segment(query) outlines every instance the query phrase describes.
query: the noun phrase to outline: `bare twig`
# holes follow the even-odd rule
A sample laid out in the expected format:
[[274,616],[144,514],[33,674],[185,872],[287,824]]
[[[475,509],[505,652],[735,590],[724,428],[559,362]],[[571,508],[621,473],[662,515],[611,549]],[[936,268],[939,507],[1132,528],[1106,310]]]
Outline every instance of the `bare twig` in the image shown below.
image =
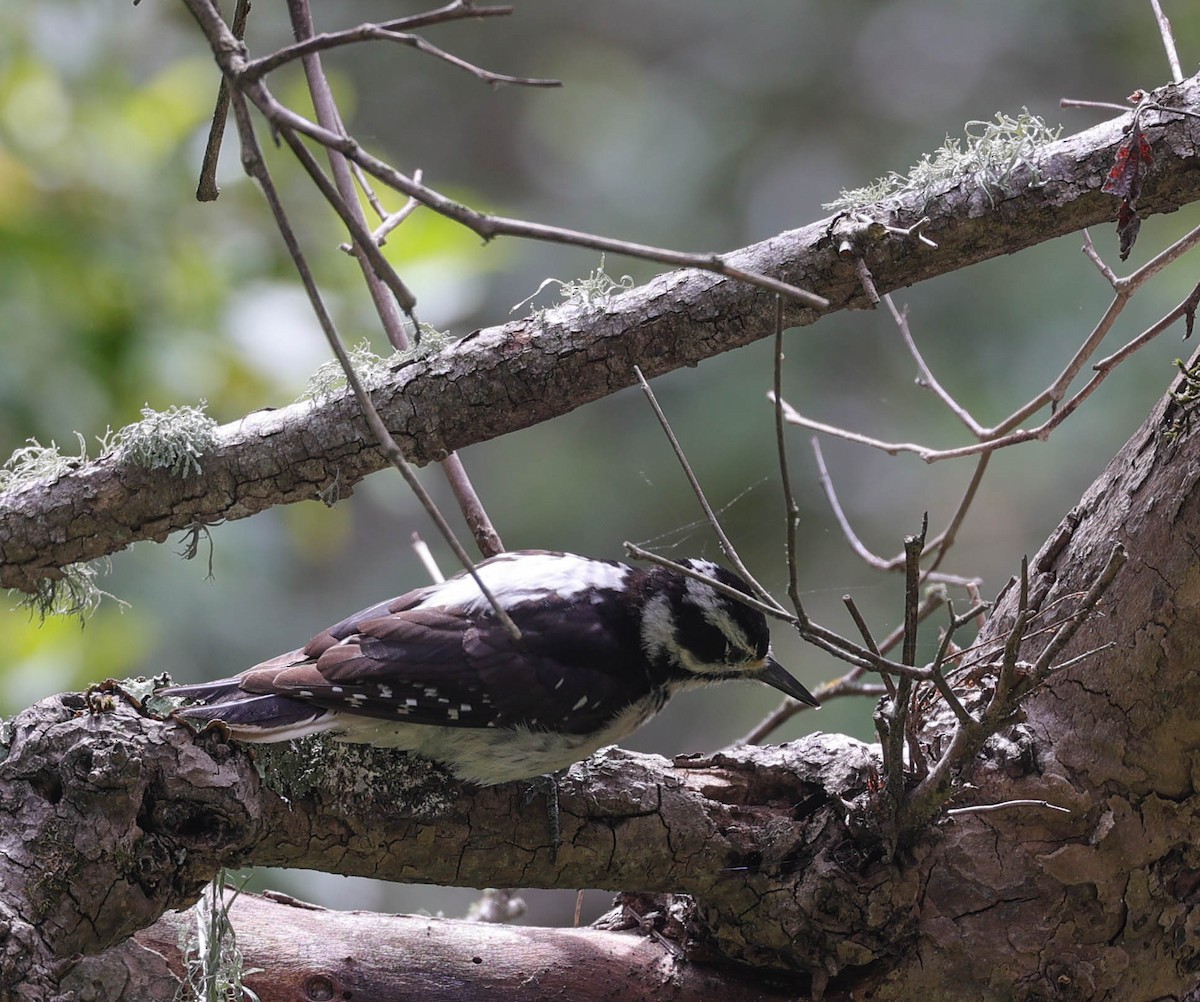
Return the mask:
[[881,300],[880,295],[875,287],[873,279],[864,259],[860,256],[855,256],[854,261],[855,272],[869,301],[873,306],[877,306]]
[[562,87],[561,80],[512,76],[485,70],[436,46],[417,35],[392,30],[381,24],[366,23],[343,31],[317,34],[249,63],[244,70],[245,78],[255,80],[296,59],[342,46],[369,41],[384,41],[408,46],[467,72],[483,82],[493,86],[512,85],[535,87]]
[[[911,831],[923,825],[942,808],[953,775],[976,756],[986,739],[1011,722],[1021,700],[1055,672],[1079,661],[1077,657],[1058,664],[1055,660],[1080,627],[1092,614],[1127,559],[1124,547],[1118,543],[1113,546],[1108,559],[1071,615],[1057,627],[1050,641],[1032,665],[1018,663],[1020,645],[1047,631],[1028,632],[1027,628],[1032,617],[1029,605],[1027,565],[1023,561],[1017,612],[1003,647],[996,686],[980,719],[976,721],[962,719],[936,764],[906,797],[898,821],[900,831]],[[1083,656],[1095,656],[1095,649]]]
[[975,616],[975,609],[962,618],[954,616],[953,604],[949,603],[950,621],[942,637],[937,654],[931,666],[931,680],[941,696],[961,723],[966,726],[974,725],[974,720],[951,689],[944,676],[943,669],[954,634],[958,628],[968,623]]
[[1062,98],[1060,101],[1060,107],[1065,108],[1086,108],[1100,110],[1114,110],[1118,112],[1130,112],[1130,107],[1118,103],[1078,99]]
[[[777,403],[774,411],[777,454],[785,511],[786,527],[785,531],[788,574],[788,595],[797,616],[802,622],[808,620],[800,597],[798,581],[798,553],[797,538],[799,518],[799,509],[792,486],[787,455],[787,447],[782,410]],[[779,401],[782,395],[783,333],[783,300],[777,294],[776,301],[773,378],[775,400]]]
[[782,610],[781,606],[754,577],[741,559],[732,542],[726,534],[709,502],[676,437],[650,386],[639,367],[635,365],[634,371],[645,394],[705,515],[707,521],[716,535],[722,551],[737,571],[747,582],[762,602],[778,611]]
[[1083,234],[1084,243],[1081,248],[1082,252],[1091,260],[1106,279],[1114,288],[1119,280],[1117,275],[1103,260],[1093,243],[1089,231],[1085,228]]
[[[878,556],[868,549],[855,532],[840,504],[836,490],[825,462],[819,439],[814,435],[809,441],[817,464],[818,482],[824,491],[827,501],[844,537],[858,556],[871,567],[881,570],[894,570],[895,564]],[[791,409],[776,396],[775,400],[777,413],[784,414],[784,409]]]
[[[921,530],[918,535],[906,537],[904,541],[905,557],[904,632],[902,646],[902,663],[915,668],[919,628],[917,613],[920,603],[921,560],[928,528],[928,513],[924,513]],[[924,775],[927,771],[916,733],[915,716],[912,712],[912,697],[914,693],[914,680],[909,676],[903,676],[897,681],[894,701],[896,729],[902,731],[912,767],[918,775]],[[895,787],[897,798],[902,787]]]
[[470,479],[459,453],[450,453],[440,464],[480,552],[487,558],[504,552],[505,547]]
[[352,365],[323,301],[259,149],[247,108],[241,95],[235,91],[231,97],[243,153],[243,163],[248,174],[258,182],[310,301],[311,306],[359,404],[369,427],[387,458],[400,472],[437,527],[443,537],[467,570],[501,622],[516,642],[520,642],[520,631],[480,578],[470,558],[432,499],[421,484],[381,419]]
[[1033,665],[1029,685],[1035,684],[1042,677],[1055,669],[1054,660],[1093,611],[1128,559],[1124,546],[1118,542],[1112,549],[1104,568],[1090,587],[1073,616],[1061,627]]
[[[197,201],[204,202],[214,201],[220,195],[216,180],[216,174],[229,108],[229,86],[226,78],[222,77],[219,83],[218,91],[200,171],[196,194]],[[237,41],[244,38],[246,22],[250,9],[249,0],[237,0],[231,30]]]
[[[379,243],[367,229],[365,216],[358,201],[354,179],[347,160],[334,150],[329,150],[330,167],[334,177],[332,186],[301,141],[291,130],[283,129],[280,133],[330,204],[341,217],[353,239],[354,251],[389,341],[400,351],[409,346],[402,321],[396,311],[397,304],[411,319],[415,330],[419,329],[415,312],[415,299],[383,255]],[[452,453],[442,462],[442,467],[481,553],[486,557],[502,552],[504,547],[459,457]],[[317,51],[304,53],[301,58],[319,122],[332,131],[344,132],[340,115]],[[313,36],[314,29],[307,0],[287,0],[296,37],[302,40]]]
[[1169,21],[1162,9],[1159,0],[1150,0],[1160,32],[1172,74],[1172,78],[1175,83],[1181,83],[1184,79],[1172,29]]
[[926,363],[913,338],[907,320],[907,308],[903,312],[897,308],[890,294],[882,297],[897,326],[904,342],[918,367],[919,375],[918,384],[930,389],[955,416],[975,435],[982,435],[985,430],[942,386]]
[[416,531],[411,534],[411,544],[414,552],[425,569],[432,583],[437,584],[444,582],[445,578],[428,545]]
[[[386,244],[388,235],[410,216],[421,204],[414,199],[409,197],[400,209],[392,213],[387,212],[365,176],[357,165],[352,164],[351,168],[358,186],[364,193],[369,203],[379,215],[381,222],[371,233],[371,239],[377,246],[382,247]],[[353,254],[353,245],[344,242],[339,248],[345,252]],[[414,178],[419,182],[423,175],[422,170],[418,169],[414,173]]]
[[[979,458],[970,480],[950,521],[938,536],[927,544],[927,552],[933,552],[933,558],[925,572],[926,580],[941,580],[947,576],[937,574],[937,570],[956,541],[958,532],[964,521],[988,467],[992,453],[984,453]],[[970,593],[974,590],[976,599],[980,580],[967,580],[959,578],[952,583],[962,584]]]
[[346,157],[378,180],[466,227],[486,241],[503,235],[576,246],[710,272],[744,281],[821,311],[829,307],[829,300],[771,276],[740,269],[717,254],[690,254],[573,230],[478,212],[414,180],[361,148],[357,141],[339,130],[315,123],[277,101],[262,80],[245,76],[250,61],[209,0],[184,0],[204,32],[224,74],[258,109],[276,130],[291,129]]
[[[929,589],[923,597],[917,612],[917,622],[921,623],[943,606],[947,604],[948,600],[943,589]],[[879,651],[884,655],[902,641],[904,634],[904,624],[901,624],[879,642]]]
[[[865,619],[851,595],[843,595],[843,603],[860,633],[867,648],[877,655],[881,655],[881,651],[874,638]],[[883,674],[882,678],[885,691],[891,696],[895,697],[895,685],[890,676]],[[862,669],[854,669],[851,674],[856,677],[862,674]]]
[[[1151,278],[1200,242],[1200,227],[1197,227],[1127,277],[1119,278],[1105,265],[1085,235],[1084,250],[1114,287],[1115,297],[1099,321],[1057,377],[1043,390],[994,427],[980,428],[977,434],[980,440],[974,444],[948,449],[934,449],[915,442],[889,442],[811,419],[801,414],[784,401],[781,405],[785,420],[798,426],[871,447],[891,455],[903,452],[914,454],[929,463],[975,455],[984,455],[1031,440],[1044,440],[1094,392],[1117,364],[1150,341],[1184,313],[1187,301],[1111,356],[1095,365],[1096,375],[1065,403],[1061,403],[1072,382],[1087,364],[1111,329],[1136,290]],[[1052,408],[1051,416],[1040,425],[1030,428],[1018,428],[1024,421],[1048,405]]]
[[[904,554],[891,558],[883,558],[869,550],[854,531],[840,504],[836,490],[825,462],[819,440],[815,436],[810,440],[818,470],[818,480],[845,538],[861,559],[876,570],[893,571],[905,566]],[[923,581],[967,587],[976,583],[976,579],[941,573],[936,570],[953,542],[977,490],[986,466],[986,454],[981,460],[954,515],[946,529],[933,540],[926,544],[926,553],[935,553],[933,564],[921,574]]]

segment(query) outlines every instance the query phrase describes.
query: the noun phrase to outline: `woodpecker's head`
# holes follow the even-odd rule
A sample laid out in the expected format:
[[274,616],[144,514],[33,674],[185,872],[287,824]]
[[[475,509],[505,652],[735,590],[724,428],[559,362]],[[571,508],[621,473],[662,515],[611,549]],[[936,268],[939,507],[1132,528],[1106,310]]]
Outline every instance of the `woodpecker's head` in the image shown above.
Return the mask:
[[[667,668],[676,687],[684,687],[740,679],[759,680],[807,704],[818,705],[813,696],[772,657],[767,621],[763,613],[695,578],[657,569],[650,572],[656,582],[643,607],[641,627],[642,645],[651,663]],[[752,594],[744,579],[713,562],[700,559],[686,559],[682,565],[748,596]]]

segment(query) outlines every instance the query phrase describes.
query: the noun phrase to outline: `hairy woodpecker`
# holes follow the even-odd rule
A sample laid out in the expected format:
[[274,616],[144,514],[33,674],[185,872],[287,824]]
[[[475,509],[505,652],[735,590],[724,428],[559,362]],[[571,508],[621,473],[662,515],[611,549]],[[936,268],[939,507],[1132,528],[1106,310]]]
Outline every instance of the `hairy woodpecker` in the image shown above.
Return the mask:
[[[630,734],[659,711],[674,692],[742,678],[763,682],[798,700],[817,706],[814,697],[772,657],[766,620],[760,612],[694,578],[661,567],[641,568],[564,553],[531,550],[507,552],[479,563],[476,572],[519,629],[522,639],[516,644],[470,575],[464,573],[365,609],[318,634],[303,647],[278,656],[225,680],[164,690],[197,701],[175,713],[193,724],[222,721],[236,740],[271,743],[325,731],[342,740],[401,748],[444,764],[462,779],[486,786],[555,772]],[[686,567],[749,595],[743,579],[709,560],[684,560]]]

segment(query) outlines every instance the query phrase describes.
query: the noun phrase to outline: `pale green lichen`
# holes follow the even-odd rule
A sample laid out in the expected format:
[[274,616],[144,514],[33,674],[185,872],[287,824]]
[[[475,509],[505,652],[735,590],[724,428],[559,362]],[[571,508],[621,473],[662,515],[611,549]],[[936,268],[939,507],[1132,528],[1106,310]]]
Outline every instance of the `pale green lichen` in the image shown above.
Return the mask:
[[1027,166],[1031,171],[1030,188],[1042,184],[1038,161],[1042,147],[1060,138],[1062,127],[1050,128],[1044,120],[1025,109],[1016,118],[998,112],[991,121],[973,121],[966,124],[963,139],[946,137],[944,145],[932,154],[927,154],[905,174],[893,172],[861,188],[841,191],[837,199],[823,205],[829,211],[856,211],[895,198],[916,194],[928,199],[966,178],[974,176],[989,194],[1004,190],[1018,167]]
[[[419,335],[408,349],[380,357],[365,338],[346,351],[353,369],[364,388],[371,389],[382,385],[401,365],[424,358],[448,346],[454,339],[450,332],[440,331],[428,324],[422,323],[418,329]],[[323,363],[309,378],[305,389],[296,400],[326,403],[345,394],[348,388],[346,374],[340,362],[336,358]]]
[[1176,358],[1173,363],[1181,373],[1181,381],[1167,392],[1176,406],[1172,411],[1167,411],[1170,416],[1168,423],[1162,429],[1163,436],[1169,441],[1177,441],[1190,431],[1194,415],[1200,403],[1200,363],[1189,367],[1183,360]]
[[17,608],[29,611],[31,617],[35,615],[42,621],[49,616],[76,616],[83,625],[105,598],[114,600],[123,611],[129,604],[99,587],[95,580],[101,571],[108,573],[110,564],[107,558],[103,561],[73,564],[60,568],[60,578],[40,578],[33,592],[25,594],[18,600]]
[[180,478],[202,473],[200,458],[217,446],[217,422],[205,413],[206,402],[202,401],[199,406],[174,406],[160,412],[147,406],[141,410],[142,420],[105,436],[102,445],[121,459],[148,469],[167,469]]
[[81,455],[74,457],[63,455],[56,443],[52,441],[49,446],[43,446],[35,439],[28,439],[26,445],[16,450],[0,468],[0,493],[20,489],[38,481],[55,478],[80,467],[87,460],[86,443],[82,435],[76,433]]
[[258,968],[247,969],[236,941],[235,931],[228,914],[242,887],[234,888],[226,897],[226,873],[223,869],[205,889],[200,899],[191,911],[193,922],[181,929],[179,946],[186,963],[186,974],[175,996],[177,1002],[258,1002],[259,996],[243,984],[243,977],[263,970]]
[[[101,452],[148,469],[165,468],[178,477],[201,473],[200,457],[217,446],[217,422],[205,414],[203,401],[199,406],[172,407],[160,413],[147,406],[141,410],[142,420],[114,432],[108,431],[99,440]],[[22,595],[16,606],[43,620],[49,616],[74,616],[85,622],[106,597],[115,600],[122,609],[129,605],[98,586],[95,579],[110,568],[107,559],[101,563],[75,563],[60,568],[58,577],[40,579],[32,592]],[[64,456],[55,442],[45,447],[32,438],[0,467],[0,493],[23,489],[37,482],[52,480],[83,466],[88,461],[85,438],[76,432],[80,449],[79,456]]]
[[603,255],[599,266],[585,278],[564,281],[556,278],[546,278],[531,295],[513,306],[510,312],[514,312],[528,304],[551,285],[559,286],[559,302],[534,311],[532,315],[541,321],[550,310],[568,306],[584,312],[594,312],[604,307],[615,294],[633,289],[634,279],[626,274],[616,281],[605,272]]

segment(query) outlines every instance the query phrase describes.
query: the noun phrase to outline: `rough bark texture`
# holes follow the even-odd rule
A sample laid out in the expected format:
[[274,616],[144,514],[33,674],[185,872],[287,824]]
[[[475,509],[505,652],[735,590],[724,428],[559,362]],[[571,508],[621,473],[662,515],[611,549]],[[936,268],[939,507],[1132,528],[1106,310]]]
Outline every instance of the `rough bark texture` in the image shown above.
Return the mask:
[[[674,931],[693,963],[714,962],[784,979],[792,992],[815,988],[834,998],[1132,999],[1200,997],[1199,799],[1200,685],[1193,670],[1200,647],[1200,437],[1163,438],[1165,402],[1121,452],[1035,559],[1032,604],[1047,622],[1066,616],[1118,540],[1132,556],[1110,596],[1062,657],[1112,645],[1054,677],[1029,701],[1025,719],[984,751],[968,797],[980,803],[1031,797],[1070,807],[1070,816],[1027,808],[941,820],[891,861],[847,821],[846,801],[869,802],[875,783],[873,750],[842,737],[819,734],[777,749],[745,750],[670,765],[657,758],[610,751],[573,770],[562,785],[563,845],[553,859],[544,815],[521,805],[522,789],[470,790],[399,754],[307,742],[301,749],[248,749],[144,715],[117,694],[65,695],[40,702],[0,730],[0,999],[169,997],[179,969],[168,948],[169,910],[189,905],[218,867],[260,863],[451,884],[606,888],[679,894]],[[477,333],[434,357],[406,364],[376,395],[387,422],[415,462],[543,420],[629,384],[634,361],[653,376],[771,333],[770,300],[737,282],[689,272],[668,274],[589,315],[558,312]],[[201,476],[175,480],[109,458],[0,498],[0,586],[29,588],[59,568],[203,521],[246,516],[274,504],[310,497],[337,478],[345,489],[381,464],[348,400],[260,413],[226,427]],[[1098,192],[1121,130],[1112,122],[1054,145],[1041,166],[1042,187],[1028,188],[1019,173],[1009,194],[965,183],[923,203],[897,206],[897,223],[928,213],[939,251],[825,220],[735,254],[738,266],[777,275],[830,297],[834,310],[864,304],[851,260],[839,254],[839,230],[865,258],[882,292],[1112,218],[1115,200]],[[289,962],[292,985],[323,991],[387,962],[387,948],[339,925],[322,927],[337,951],[297,952],[251,922],[246,937],[265,958]],[[1139,203],[1142,212],[1170,211],[1200,194],[1194,154],[1200,124],[1147,119],[1158,166]],[[618,949],[599,970],[654,962],[643,939],[604,941],[576,931],[529,933],[539,952]],[[443,966],[462,978],[455,999],[494,975],[489,963]],[[1017,599],[1007,594],[982,640],[1002,644]],[[1196,80],[1164,93],[1163,101],[1196,107]],[[923,740],[944,742],[953,719],[931,718]],[[692,977],[658,952],[672,983]],[[789,323],[813,323],[816,313],[794,309]],[[1028,640],[1023,657],[1035,658],[1046,636]],[[507,985],[522,966],[521,954],[499,977]],[[962,684],[987,686],[984,672]]]
[[[563,785],[563,844],[552,861],[545,817],[521,805],[521,789],[475,790],[447,782],[437,770],[389,752],[307,743],[297,755],[284,748],[258,749],[258,770],[245,748],[143,716],[119,697],[55,696],[14,720],[0,768],[0,886],[4,887],[3,989],[9,996],[52,997],[79,954],[98,954],[192,900],[218,866],[260,863],[453,884],[619,888],[690,895],[680,926],[689,957],[791,977],[794,989],[825,986],[829,997],[997,999],[1186,997],[1200,982],[1196,773],[1200,740],[1200,686],[1193,670],[1200,637],[1199,494],[1200,436],[1162,437],[1166,403],[1151,415],[1034,560],[1031,604],[1050,622],[1069,613],[1117,540],[1132,556],[1109,599],[1063,657],[1107,644],[1113,645],[1055,676],[1028,704],[1027,719],[986,749],[967,800],[1042,799],[1071,808],[1070,816],[1029,808],[961,817],[934,825],[893,862],[847,827],[844,801],[870,795],[875,757],[865,745],[821,734],[774,749],[743,750],[675,763],[613,750],[573,769]],[[1006,595],[983,639],[1002,642],[1015,599]],[[932,721],[924,739],[944,739],[949,723]],[[1030,640],[1025,657],[1036,657],[1046,635]]]
[[[1031,605],[1051,621],[1060,618],[1106,560],[1112,542],[1124,542],[1131,558],[1097,617],[1087,622],[1065,657],[1109,644],[1113,645],[1063,672],[1027,705],[1027,719],[975,777],[980,802],[1037,797],[1071,808],[1072,816],[1025,810],[970,816],[934,834],[915,851],[915,863],[927,876],[918,902],[920,935],[914,961],[896,969],[878,999],[911,999],[920,992],[936,998],[950,985],[970,986],[961,997],[1087,999],[1195,998],[1200,987],[1200,853],[1196,845],[1200,808],[1195,782],[1200,744],[1200,679],[1195,671],[1200,650],[1200,448],[1195,434],[1176,444],[1162,430],[1179,408],[1165,399],[1071,512],[1034,560]],[[1015,589],[1009,590],[986,632],[1001,638],[1016,609]]]
[[[680,271],[663,275],[591,312],[566,308],[474,333],[439,354],[403,365],[374,395],[381,416],[410,460],[424,465],[452,451],[547,420],[634,383],[634,363],[650,378],[773,334],[773,297],[746,284],[704,272]],[[303,404],[251,414],[222,428],[217,448],[202,458],[204,474],[182,479],[107,457],[84,465],[67,475],[0,496],[0,587],[29,590],[67,565],[113,553],[141,539],[160,541],[195,524],[246,517],[274,505],[312,499],[335,484],[342,493],[385,465],[350,398],[321,405]],[[937,250],[841,217],[822,220],[726,255],[731,265],[783,279],[829,298],[831,311],[868,306],[854,267],[854,254],[863,256],[881,294],[1115,218],[1118,201],[1099,190],[1121,140],[1125,116],[1045,147],[1038,171],[1042,184],[1031,186],[1029,169],[1018,169],[1003,188],[968,178],[927,199],[915,196],[888,203],[878,219],[906,227],[925,215],[931,219],[924,231],[940,245]],[[1138,203],[1142,215],[1172,211],[1200,197],[1196,153],[1200,132],[1197,119],[1151,113],[1142,119],[1157,162]],[[1200,82],[1195,78],[1161,91],[1163,105],[1200,108]],[[812,324],[820,313],[789,305],[785,320],[791,327]]]
[[449,782],[439,769],[393,752],[308,741],[295,753],[285,748],[247,749],[210,734],[195,739],[185,726],[144,717],[124,699],[69,694],[39,702],[13,721],[8,757],[0,766],[0,802],[11,821],[0,833],[0,886],[4,886],[7,934],[0,942],[0,998],[26,990],[29,998],[49,997],[75,955],[100,953],[155,922],[166,910],[190,905],[221,865],[285,865],[393,879],[476,886],[602,887],[690,893],[696,900],[688,933],[697,956],[790,972],[822,963],[838,967],[870,957],[886,946],[897,892],[910,908],[915,885],[886,865],[869,881],[850,880],[841,890],[840,916],[874,914],[871,926],[849,928],[832,914],[815,921],[796,910],[795,895],[822,900],[858,860],[837,822],[830,796],[853,796],[866,788],[873,761],[865,746],[839,736],[820,736],[777,749],[745,750],[673,769],[663,759],[612,750],[573,770],[561,787],[563,843],[552,861],[545,813],[523,806],[523,785],[481,790]]

